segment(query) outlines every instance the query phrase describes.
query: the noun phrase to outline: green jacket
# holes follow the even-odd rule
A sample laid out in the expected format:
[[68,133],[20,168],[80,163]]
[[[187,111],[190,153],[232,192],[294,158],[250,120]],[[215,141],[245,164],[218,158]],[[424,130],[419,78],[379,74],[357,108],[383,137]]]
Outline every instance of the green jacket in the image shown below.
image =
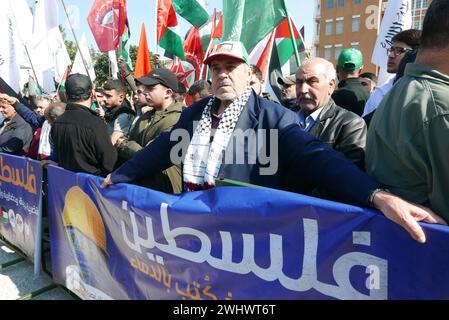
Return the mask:
[[[119,161],[122,163],[130,159],[150,142],[159,136],[163,132],[169,132],[177,122],[180,116],[182,111],[185,107],[182,103],[175,102],[162,111],[153,110],[146,113],[141,116],[132,127],[127,139],[125,140],[117,146],[119,157]],[[182,192],[182,187],[181,170],[179,166],[173,166],[164,171],[164,174],[169,177],[174,193],[178,193]],[[143,185],[163,191],[171,192],[164,187],[160,188],[144,182]],[[153,181],[161,179],[152,178]]]
[[410,201],[428,206],[445,220],[449,222],[449,163],[448,159],[449,145],[449,76],[441,73],[426,66],[417,64],[407,64],[405,76],[395,84],[382,101],[374,115],[367,136],[366,159],[366,171],[392,192]]

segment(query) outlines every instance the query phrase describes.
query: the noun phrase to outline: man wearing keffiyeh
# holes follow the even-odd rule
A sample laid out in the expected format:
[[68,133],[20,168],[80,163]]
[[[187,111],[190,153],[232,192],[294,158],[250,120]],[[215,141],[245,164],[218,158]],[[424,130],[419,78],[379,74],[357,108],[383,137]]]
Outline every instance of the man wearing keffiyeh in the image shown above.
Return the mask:
[[[209,66],[212,76],[213,97],[204,99],[184,110],[178,122],[170,132],[161,134],[132,159],[128,161],[107,177],[102,184],[104,188],[116,183],[135,181],[161,171],[175,164],[181,163],[185,191],[203,190],[213,188],[217,179],[225,178],[266,187],[287,190],[299,193],[307,193],[317,187],[324,190],[335,199],[342,202],[363,206],[372,206],[383,212],[385,216],[404,227],[416,241],[425,242],[425,235],[417,221],[424,221],[432,223],[444,223],[441,219],[428,209],[407,202],[383,189],[381,185],[359,169],[341,153],[332,150],[326,145],[300,129],[295,113],[279,105],[256,95],[249,85],[250,76],[249,59],[243,44],[239,42],[228,41],[216,46],[204,61]],[[240,139],[244,132],[244,139]],[[238,157],[239,153],[245,157]]]

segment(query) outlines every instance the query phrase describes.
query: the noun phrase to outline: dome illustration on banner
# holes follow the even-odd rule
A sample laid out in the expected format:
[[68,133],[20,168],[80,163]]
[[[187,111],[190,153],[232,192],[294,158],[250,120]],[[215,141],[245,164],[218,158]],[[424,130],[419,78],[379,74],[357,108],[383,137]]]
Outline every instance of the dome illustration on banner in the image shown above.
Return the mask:
[[8,210],[8,215],[10,224],[13,229],[16,227],[15,220],[15,214],[13,210],[11,209]]
[[88,195],[79,187],[75,186],[68,191],[65,197],[65,205],[63,211],[62,218],[73,254],[77,262],[81,272],[81,277],[83,281],[92,285],[97,281],[95,279],[96,275],[91,265],[88,261],[104,260],[99,262],[104,264],[107,258],[106,247],[106,236],[105,227],[101,216],[96,206]]
[[104,223],[102,215],[91,197],[78,186],[74,186],[69,189],[65,195],[64,208],[62,214],[62,223],[65,228],[67,238],[73,257],[75,261],[65,267],[66,275],[66,287],[78,295],[83,299],[96,300],[124,299],[127,296],[122,283],[116,282],[111,273],[113,272],[108,266],[108,262],[110,258],[107,248],[107,244],[106,227]]

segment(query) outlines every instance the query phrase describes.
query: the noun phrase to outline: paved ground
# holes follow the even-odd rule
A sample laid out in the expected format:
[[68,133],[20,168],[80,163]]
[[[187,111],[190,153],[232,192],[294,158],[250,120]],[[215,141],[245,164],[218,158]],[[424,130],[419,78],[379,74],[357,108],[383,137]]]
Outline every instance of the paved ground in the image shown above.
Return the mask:
[[[28,299],[39,300],[73,300],[74,298],[65,290],[62,287],[54,285],[49,276],[45,272],[41,272],[38,276],[34,276],[34,269],[32,263],[24,259],[0,240],[0,300]],[[49,262],[47,258],[47,266]]]

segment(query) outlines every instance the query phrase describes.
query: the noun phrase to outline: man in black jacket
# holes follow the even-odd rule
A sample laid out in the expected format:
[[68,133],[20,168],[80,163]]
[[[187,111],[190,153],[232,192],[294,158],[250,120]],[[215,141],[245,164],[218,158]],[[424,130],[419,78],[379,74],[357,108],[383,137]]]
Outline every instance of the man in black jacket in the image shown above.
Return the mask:
[[305,62],[299,69],[296,74],[296,83],[297,99],[301,110],[298,113],[301,128],[327,144],[332,148],[343,153],[349,159],[353,162],[360,168],[364,169],[364,158],[367,128],[363,119],[355,114],[344,109],[336,105],[331,96],[335,89],[335,70],[332,64],[325,60],[320,58],[314,58]]
[[135,117],[135,113],[126,97],[126,88],[120,80],[116,79],[117,80],[111,80],[104,84],[103,89],[106,105],[105,120],[107,124],[108,133],[111,137],[112,144],[115,145],[118,139],[126,137],[128,134]]
[[348,48],[350,49],[343,50],[339,56],[337,68],[337,73],[339,81],[337,90],[333,93],[332,98],[338,106],[355,113],[360,116],[363,114],[365,105],[370,96],[367,91],[362,85],[359,78],[363,65],[363,57],[361,52],[354,48]]
[[113,170],[115,164],[117,159],[117,153],[107,132],[106,125],[99,117],[96,112],[90,109],[91,104],[94,93],[91,82],[87,76],[79,74],[73,74],[68,77],[66,81],[66,92],[68,103],[65,113],[58,118],[52,125],[51,138],[54,144],[54,148],[55,154],[51,155],[50,160],[58,162],[61,167],[76,172],[84,172],[100,176],[104,176]]

